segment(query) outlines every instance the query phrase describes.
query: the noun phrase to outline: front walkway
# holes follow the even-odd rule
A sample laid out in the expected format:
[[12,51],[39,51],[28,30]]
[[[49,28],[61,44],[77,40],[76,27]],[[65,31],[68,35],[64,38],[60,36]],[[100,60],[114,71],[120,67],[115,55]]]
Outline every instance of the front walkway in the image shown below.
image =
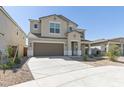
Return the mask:
[[124,75],[124,67],[116,66],[108,66],[96,67],[94,68],[93,66],[86,64],[82,63],[84,62],[75,61],[68,57],[55,57],[37,58],[33,57],[29,60],[28,64],[31,71],[35,79],[36,80],[34,80],[16,85],[13,86],[16,87],[52,87],[56,87],[77,86],[124,86],[124,79],[123,81]]

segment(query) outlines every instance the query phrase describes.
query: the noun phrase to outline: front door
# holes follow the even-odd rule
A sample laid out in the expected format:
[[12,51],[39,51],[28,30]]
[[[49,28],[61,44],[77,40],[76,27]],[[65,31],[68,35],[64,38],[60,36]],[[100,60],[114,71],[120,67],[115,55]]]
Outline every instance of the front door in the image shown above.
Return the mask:
[[76,42],[72,42],[72,56],[77,56],[78,54],[78,43]]

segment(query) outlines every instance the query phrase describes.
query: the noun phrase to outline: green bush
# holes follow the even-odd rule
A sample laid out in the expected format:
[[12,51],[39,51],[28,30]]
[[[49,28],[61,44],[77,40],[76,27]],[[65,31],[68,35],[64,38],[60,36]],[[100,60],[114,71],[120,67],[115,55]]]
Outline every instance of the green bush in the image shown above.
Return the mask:
[[12,67],[10,65],[6,64],[0,64],[0,68],[5,70],[6,69],[10,69]]
[[101,56],[106,56],[106,52],[101,52]]
[[83,57],[83,60],[86,61],[88,60],[88,55],[85,54]]
[[12,57],[13,53],[13,49],[10,45],[6,50],[8,59],[8,62],[6,63],[0,63],[0,69],[5,69],[3,70],[10,69],[17,66],[17,64],[21,64],[19,63],[21,62],[19,57],[16,56],[15,60],[13,62],[13,55]]
[[109,48],[108,52],[105,54],[108,56],[109,60],[114,61],[118,60],[117,59],[120,55],[120,48],[116,45],[111,45]]
[[9,69],[11,67],[9,65],[5,64],[3,64],[3,69]]
[[7,51],[8,57],[11,58],[13,53],[13,48],[10,46],[8,46]]
[[17,66],[17,64],[20,64],[20,60],[17,56],[15,60],[13,63],[13,58],[8,58],[8,62],[4,64],[0,64],[0,68],[3,69],[10,69]]
[[20,58],[18,57],[15,58],[15,63],[18,64],[22,63],[21,62]]
[[13,62],[13,58],[9,58],[9,62],[7,64],[8,66],[13,67],[15,64],[15,62]]

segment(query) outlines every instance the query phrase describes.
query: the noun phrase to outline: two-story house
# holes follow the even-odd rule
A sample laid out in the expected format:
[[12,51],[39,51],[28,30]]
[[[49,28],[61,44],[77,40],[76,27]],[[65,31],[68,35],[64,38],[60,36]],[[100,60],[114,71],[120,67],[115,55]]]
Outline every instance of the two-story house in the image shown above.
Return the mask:
[[21,57],[22,57],[24,53],[24,49],[25,45],[26,35],[25,33],[21,28],[13,19],[6,11],[3,7],[0,7],[0,54],[5,55],[6,55],[6,51],[9,45],[10,46],[11,46],[15,49],[17,49],[18,46],[18,56]]
[[85,39],[85,29],[79,29],[77,23],[74,22],[67,18],[62,15],[58,15],[54,14],[52,15],[41,17],[37,20],[32,19],[28,20],[30,21],[30,31],[28,35],[28,46],[29,44],[28,51],[28,56],[62,56],[66,55],[71,56],[80,56],[84,54],[85,53],[91,53],[90,48],[90,41],[86,40]]

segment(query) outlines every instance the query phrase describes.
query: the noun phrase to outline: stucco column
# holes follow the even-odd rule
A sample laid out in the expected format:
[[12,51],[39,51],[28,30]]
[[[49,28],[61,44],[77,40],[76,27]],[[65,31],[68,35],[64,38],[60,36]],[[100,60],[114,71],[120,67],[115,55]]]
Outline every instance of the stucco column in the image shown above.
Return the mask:
[[124,53],[124,47],[122,43],[121,44],[121,54],[123,57]]
[[78,56],[81,56],[81,44],[82,43],[78,42]]
[[88,54],[91,55],[92,54],[91,51],[91,44],[89,44],[89,49]]
[[67,56],[68,54],[67,49],[68,45],[67,47],[67,41],[64,45],[64,56]]
[[106,52],[110,51],[109,50],[110,42],[108,42],[106,46]]
[[71,41],[68,40],[68,56],[72,56],[72,48]]
[[85,54],[85,45],[82,45],[82,51],[81,49],[82,53],[82,56],[86,55]]
[[29,57],[33,56],[33,42],[29,42],[27,53],[28,58]]

